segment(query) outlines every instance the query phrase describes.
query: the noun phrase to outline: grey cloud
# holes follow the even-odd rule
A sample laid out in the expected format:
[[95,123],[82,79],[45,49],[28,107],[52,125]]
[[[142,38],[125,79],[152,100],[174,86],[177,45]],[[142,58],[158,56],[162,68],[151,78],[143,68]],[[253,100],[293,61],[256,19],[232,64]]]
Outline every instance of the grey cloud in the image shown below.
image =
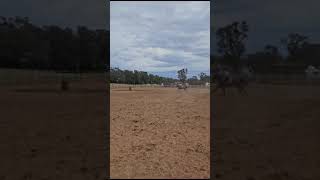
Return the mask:
[[213,12],[211,20],[211,24],[214,30],[234,21],[246,20],[248,22],[250,30],[248,44],[248,50],[252,52],[253,51],[260,50],[265,44],[274,44],[279,46],[279,39],[291,32],[297,32],[303,34],[308,35],[312,41],[320,41],[320,15],[319,10],[320,2],[317,0],[307,0],[303,1],[299,0],[271,0],[267,1],[263,0],[226,0],[214,3],[213,8]]
[[0,3],[0,11],[2,16],[26,16],[30,18],[31,22],[40,25],[57,25],[62,26],[75,27],[79,25],[84,25],[94,29],[104,29],[108,28],[109,20],[108,13],[109,15],[109,1],[97,0],[43,0],[2,0]]
[[[139,69],[161,72],[167,72],[183,66],[187,66],[206,71],[209,66],[209,43],[210,39],[209,24],[210,20],[208,3],[196,3],[192,4],[177,2],[159,2],[155,3],[143,2],[134,3],[128,2],[111,2],[111,65],[122,66],[122,68]],[[131,56],[135,63],[128,60],[127,56]],[[114,53],[120,53],[120,56],[113,56]]]

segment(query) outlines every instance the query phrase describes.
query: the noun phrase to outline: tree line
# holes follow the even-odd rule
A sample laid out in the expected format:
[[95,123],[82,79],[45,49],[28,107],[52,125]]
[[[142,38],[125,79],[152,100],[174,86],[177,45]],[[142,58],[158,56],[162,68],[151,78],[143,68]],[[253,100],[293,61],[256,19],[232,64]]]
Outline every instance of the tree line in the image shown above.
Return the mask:
[[122,70],[118,68],[111,68],[110,71],[110,82],[112,83],[129,84],[160,84],[169,85],[178,81],[185,82],[186,82],[192,85],[200,85],[210,81],[210,76],[205,73],[201,72],[199,75],[199,79],[197,76],[192,76],[191,78],[187,78],[187,72],[183,71],[182,73],[178,73],[182,71],[181,70],[177,72],[178,76],[177,74],[178,79],[166,77],[162,77],[157,75],[151,74],[147,72],[143,71],[133,70],[134,71],[126,70]]
[[[27,17],[0,17],[0,68],[32,69],[80,72],[87,71],[103,71],[110,57],[108,53],[110,32],[103,29],[91,30],[84,26],[79,26],[75,29],[68,28],[63,28],[55,25],[43,26],[38,26],[31,23]],[[217,29],[216,33],[218,50],[219,56],[211,56],[211,64],[221,63],[226,64],[236,67],[242,64],[249,64],[254,67],[254,71],[268,71],[272,69],[272,65],[277,64],[296,64],[320,66],[320,57],[319,52],[320,46],[317,47],[310,43],[307,36],[297,33],[290,33],[285,37],[280,37],[279,41],[283,47],[287,48],[288,56],[284,57],[276,45],[267,44],[264,49],[252,54],[246,54],[246,48],[245,43],[248,39],[249,25],[244,21],[240,22],[234,22],[221,28]],[[171,80],[160,79],[160,77],[151,77],[152,81],[147,81],[144,74],[142,80],[136,80],[137,83],[152,82],[161,82],[159,81],[171,82]],[[197,77],[191,77],[187,82],[199,83],[204,80]],[[120,77],[119,81],[124,82]],[[130,82],[133,80],[125,80]],[[133,79],[129,77],[126,79]]]
[[109,31],[105,30],[91,30],[84,26],[79,26],[74,30],[70,28],[63,28],[53,25],[40,27],[31,23],[27,17],[16,17],[12,18],[0,17],[0,68],[36,69],[79,72],[84,71],[100,71],[105,70],[105,65],[109,58],[106,50],[109,48]]
[[219,56],[211,56],[211,62],[214,65],[218,63],[228,65],[238,70],[239,66],[244,64],[249,65],[254,67],[255,71],[263,71],[267,72],[272,70],[273,65],[277,64],[288,65],[313,65],[320,66],[320,55],[319,53],[320,49],[320,45],[314,44],[309,43],[309,39],[307,36],[297,33],[290,33],[285,37],[280,37],[279,40],[280,44],[287,50],[288,56],[286,57],[281,54],[277,46],[268,44],[262,50],[252,54],[245,54],[246,50],[245,42],[248,40],[249,36],[248,34],[249,30],[249,26],[246,21],[238,22],[237,21],[217,29],[216,32],[218,52]]
[[142,71],[132,70],[134,71],[126,70],[122,70],[118,68],[111,68],[110,71],[110,82],[112,83],[131,84],[162,84],[160,83],[168,84],[176,82],[178,80],[171,78],[163,77],[156,75],[150,74],[146,72]]
[[[48,70],[76,72],[99,71],[109,70],[106,65],[110,58],[108,53],[109,45],[109,38],[110,34],[108,30],[99,29],[95,30],[89,29],[84,26],[79,26],[75,29],[65,28],[55,25],[43,26],[39,26],[31,23],[29,18],[16,16],[7,18],[0,16],[0,68],[28,69],[39,70]],[[111,83],[144,84],[168,84],[176,82],[177,79],[162,77],[145,72],[136,70],[132,71],[126,70],[122,70],[118,68],[111,68],[110,73]],[[193,76],[185,81],[191,84],[200,84],[209,79],[209,76],[203,73],[199,77]]]

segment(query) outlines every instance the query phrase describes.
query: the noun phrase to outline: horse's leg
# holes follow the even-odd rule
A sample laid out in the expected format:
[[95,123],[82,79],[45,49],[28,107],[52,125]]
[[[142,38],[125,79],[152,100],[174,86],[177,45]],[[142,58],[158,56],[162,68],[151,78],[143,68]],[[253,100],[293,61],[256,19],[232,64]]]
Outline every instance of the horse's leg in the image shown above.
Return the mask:
[[241,87],[238,88],[240,94],[243,95],[244,95],[244,89]]
[[248,95],[248,94],[244,87],[240,85],[239,84],[238,89],[239,93],[243,95]]
[[224,87],[222,87],[224,97],[225,95],[226,97],[226,88]]
[[248,93],[244,87],[243,88],[244,95],[248,96]]
[[236,88],[239,94],[242,94],[242,90],[244,90],[240,87],[242,86],[238,84],[235,84],[235,88]]
[[212,93],[216,92],[218,88],[217,87],[213,89],[212,92]]
[[212,91],[213,93],[217,91],[220,87],[221,86],[219,86],[215,87]]

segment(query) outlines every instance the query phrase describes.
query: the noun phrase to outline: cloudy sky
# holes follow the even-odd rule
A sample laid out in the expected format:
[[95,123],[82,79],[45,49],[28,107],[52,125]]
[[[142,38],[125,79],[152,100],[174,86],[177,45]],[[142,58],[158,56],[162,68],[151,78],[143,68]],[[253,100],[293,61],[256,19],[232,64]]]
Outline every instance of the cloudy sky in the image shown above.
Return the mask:
[[29,17],[30,21],[35,24],[40,25],[58,25],[64,27],[71,27],[73,28],[79,25],[84,25],[92,29],[104,29],[108,28],[109,20],[109,15],[108,17],[109,10],[108,1],[100,0],[0,0],[0,16],[10,17],[21,16],[25,16]]
[[[271,44],[280,47],[279,39],[286,36],[289,32],[295,32],[309,36],[311,42],[315,42],[320,43],[320,13],[319,9],[320,5],[320,0],[266,0],[224,0],[222,1],[212,2],[213,12],[211,20],[211,25],[214,29],[213,33],[218,28],[235,21],[247,20],[249,27],[249,38],[247,42],[247,46],[248,52],[254,52],[262,49],[267,44]],[[217,49],[214,41],[212,47],[213,52]],[[212,33],[212,40],[215,41],[215,37]]]
[[188,68],[189,76],[197,75],[201,72],[209,73],[210,65],[209,66],[210,48],[210,1],[196,2],[146,2],[142,1],[138,2],[115,2],[110,2],[110,40],[111,66],[131,70],[140,70],[164,76],[176,77],[176,71],[183,68]]
[[[249,37],[247,45],[248,52],[252,52],[263,49],[266,44],[272,44],[280,47],[279,39],[291,32],[297,32],[309,36],[311,42],[320,43],[320,1],[318,0],[261,0],[223,0],[219,1],[211,1],[211,26],[213,30],[210,37],[212,41],[211,48],[213,55],[216,49],[215,36],[214,32],[218,28],[237,20],[246,20],[250,27]],[[109,29],[109,1],[99,0],[18,0],[0,0],[0,16],[28,16],[32,23],[40,25],[52,24],[62,26],[68,26],[75,27],[79,25],[85,25],[90,28]],[[162,14],[171,11],[171,15],[178,13],[183,14],[184,9],[176,11],[172,10],[177,6],[172,6],[163,10],[159,10],[159,17],[155,16],[158,12],[152,12],[159,23],[161,17],[167,17],[167,23],[174,21],[176,17]],[[175,25],[162,28],[173,31],[179,27]],[[181,36],[190,32],[189,30],[178,33]],[[190,13],[197,14],[197,8],[186,13]],[[128,12],[124,13],[125,7],[122,11],[123,16],[128,16]],[[200,18],[196,14],[190,21]],[[203,26],[193,26],[189,29],[199,28]],[[147,9],[143,8],[142,13],[148,13]],[[169,34],[164,29],[160,34]],[[196,24],[202,23],[197,19]],[[206,11],[201,11],[198,14],[204,13]],[[139,21],[140,24],[145,21]],[[187,2],[180,2],[184,4]]]

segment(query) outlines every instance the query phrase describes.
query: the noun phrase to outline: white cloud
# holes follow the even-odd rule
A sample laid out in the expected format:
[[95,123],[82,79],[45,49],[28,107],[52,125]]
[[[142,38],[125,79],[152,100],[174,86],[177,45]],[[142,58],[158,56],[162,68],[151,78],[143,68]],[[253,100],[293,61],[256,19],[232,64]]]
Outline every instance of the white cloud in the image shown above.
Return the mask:
[[158,72],[175,71],[185,67],[194,71],[209,71],[210,33],[210,6],[209,2],[124,2],[117,2],[113,1],[111,4],[110,14],[111,18],[110,22],[111,44],[111,66],[116,66],[123,69],[148,71],[153,72]]

